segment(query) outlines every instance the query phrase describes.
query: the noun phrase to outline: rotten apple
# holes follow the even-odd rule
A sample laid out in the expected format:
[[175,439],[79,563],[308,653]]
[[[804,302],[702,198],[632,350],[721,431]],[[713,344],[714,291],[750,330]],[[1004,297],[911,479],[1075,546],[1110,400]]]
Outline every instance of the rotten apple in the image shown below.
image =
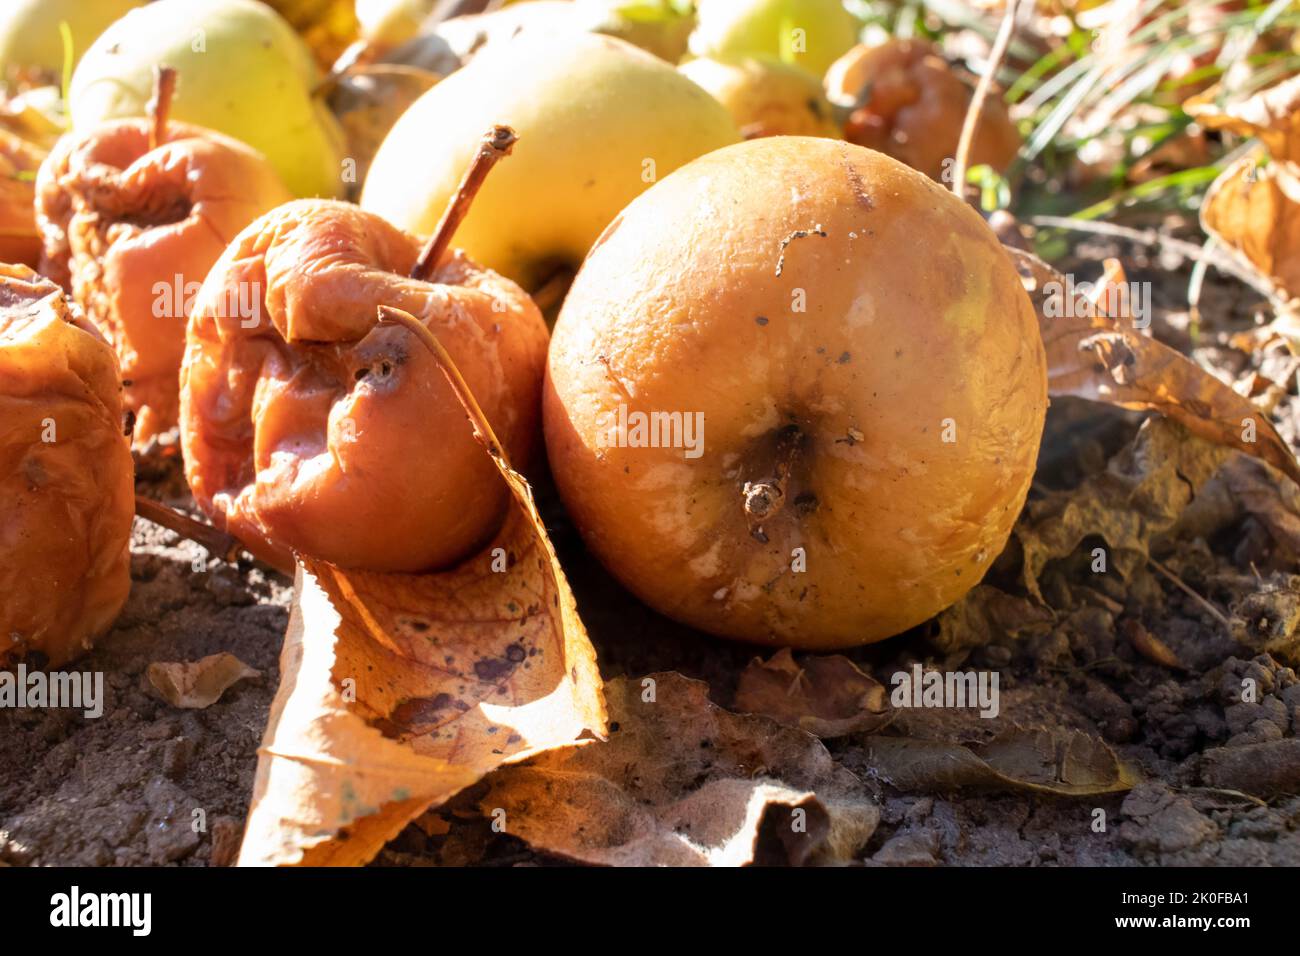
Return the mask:
[[178,374],[184,345],[186,313],[210,267],[240,230],[259,215],[292,198],[265,158],[245,145],[213,131],[166,120],[172,74],[161,70],[152,118],[115,120],[64,135],[41,167],[37,179],[36,213],[45,246],[40,270],[63,285],[117,351],[126,383],[125,406],[135,418],[134,434],[137,444],[177,424]]
[[[380,306],[409,313],[431,330],[455,363],[513,463],[526,463],[537,441],[540,392],[548,334],[538,307],[517,285],[445,246],[468,203],[461,192],[427,245],[357,206],[326,200],[294,200],[254,222],[235,240],[210,272],[191,315],[182,374],[181,421],[186,474],[196,500],[218,526],[243,540],[256,553],[282,557],[297,551],[344,567],[414,573],[451,565],[484,543],[498,529],[510,495],[492,460],[477,443],[462,407],[435,358],[410,328],[378,321]],[[509,151],[514,133],[500,131],[482,150]]]
[[1035,314],[1015,269],[981,216],[936,183],[881,153],[819,137],[773,137],[724,148],[688,164],[632,202],[598,239],[571,288],[554,330],[543,401],[546,444],[559,493],[590,549],[632,591],[661,612],[715,635],[823,650],[872,642],[906,630],[954,603],[982,578],[1007,540],[1030,486],[1047,403],[1045,357]]
[[[860,45],[846,52],[828,71],[824,83],[830,100],[852,111],[844,126],[845,138],[859,145],[879,150],[940,181],[952,167],[973,89],[927,41],[916,39],[891,39],[877,45]],[[1014,160],[1021,143],[1018,132],[997,95],[987,98],[972,145],[968,166],[987,164],[1001,173]]]
[[110,627],[128,596],[130,585],[128,544],[133,515],[133,463],[122,427],[121,389],[117,361],[111,348],[54,284],[25,266],[0,264],[0,596],[0,666],[35,653],[55,668],[81,652]]

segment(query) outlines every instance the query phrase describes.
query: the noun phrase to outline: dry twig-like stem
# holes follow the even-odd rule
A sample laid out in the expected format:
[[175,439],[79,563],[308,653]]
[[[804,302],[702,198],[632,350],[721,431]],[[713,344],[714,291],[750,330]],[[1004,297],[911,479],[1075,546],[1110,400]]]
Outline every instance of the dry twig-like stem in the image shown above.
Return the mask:
[[154,72],[154,84],[153,95],[147,107],[150,120],[149,137],[149,146],[152,151],[165,142],[167,121],[176,87],[177,75],[176,70],[167,66],[156,66]]
[[984,106],[999,68],[1005,56],[1012,37],[1019,5],[1018,0],[1007,0],[1005,14],[992,48],[987,66],[978,83],[965,117],[958,144],[953,170],[952,191],[960,198],[964,199],[968,162]]
[[[137,516],[158,525],[200,545],[214,557],[231,564],[237,563],[240,553],[246,550],[238,539],[211,526],[198,521],[159,502],[137,494],[135,500],[135,512]],[[294,567],[264,556],[252,555],[289,577],[294,577]]]
[[499,125],[493,127],[484,137],[476,154],[436,228],[421,252],[411,272],[411,278],[427,281],[450,243],[456,230],[468,212],[474,198],[492,167],[502,158],[509,155],[518,138],[514,130],[507,126]]
[[1228,251],[1216,243],[1201,245],[1161,234],[1157,229],[1136,229],[1115,224],[1067,217],[1040,215],[1029,218],[1030,225],[1122,238],[1141,245],[1165,248],[1195,262],[1212,265],[1220,271],[1242,281],[1264,297],[1278,310],[1286,304],[1276,290],[1249,268],[1239,264]]
[[1153,558],[1148,558],[1149,562],[1153,568],[1186,594],[1207,611],[1213,618],[1221,623],[1227,631],[1231,634],[1231,624],[1228,618],[1214,605],[1207,599],[1199,594],[1184,582],[1175,573]]

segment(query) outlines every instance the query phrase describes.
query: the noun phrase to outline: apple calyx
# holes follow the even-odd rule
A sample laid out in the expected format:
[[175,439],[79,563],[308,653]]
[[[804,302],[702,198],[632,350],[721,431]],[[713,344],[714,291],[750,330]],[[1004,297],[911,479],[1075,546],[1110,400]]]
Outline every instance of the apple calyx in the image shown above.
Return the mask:
[[510,126],[495,125],[485,135],[476,154],[429,240],[423,248],[411,272],[411,278],[427,282],[450,243],[457,228],[463,220],[491,168],[502,158],[510,154],[519,137]]
[[767,543],[768,537],[763,528],[763,523],[779,514],[783,509],[787,495],[786,486],[796,458],[805,440],[804,434],[797,425],[789,425],[778,431],[771,476],[755,481],[746,481],[742,487],[742,502],[745,515],[750,527],[750,535],[761,543]]

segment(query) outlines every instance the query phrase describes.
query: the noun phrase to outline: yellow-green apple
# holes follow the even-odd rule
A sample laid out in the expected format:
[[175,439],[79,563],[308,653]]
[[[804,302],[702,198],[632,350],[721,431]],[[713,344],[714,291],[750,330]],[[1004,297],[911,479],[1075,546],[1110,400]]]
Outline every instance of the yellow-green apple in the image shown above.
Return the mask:
[[71,117],[76,128],[86,128],[106,119],[144,115],[152,90],[154,67],[163,64],[177,71],[180,80],[171,114],[177,120],[216,130],[252,146],[269,160],[290,190],[297,196],[333,196],[343,194],[348,167],[343,161],[343,134],[325,106],[313,92],[322,77],[311,52],[286,21],[267,5],[251,0],[157,0],[113,23],[89,49],[73,75],[70,94]]
[[689,40],[689,50],[696,56],[730,56],[766,54],[800,66],[818,77],[822,76],[830,65],[856,43],[860,23],[846,9],[842,0],[699,0],[697,7],[697,25]]
[[511,125],[520,137],[513,157],[483,187],[455,239],[471,258],[531,289],[561,266],[577,267],[601,231],[630,200],[688,160],[740,139],[729,114],[716,100],[661,59],[612,37],[582,33],[521,38],[490,48],[424,94],[398,121],[375,155],[362,192],[361,205],[411,233],[431,233],[476,148],[485,122]]
[[63,28],[66,24],[73,65],[90,45],[109,25],[132,9],[140,6],[145,0],[6,0],[0,7],[0,79],[25,71],[34,71],[50,79],[60,78],[65,65],[65,46]]
[[767,56],[756,56],[724,60],[709,58],[693,59],[679,66],[679,71],[703,87],[726,107],[745,139],[777,135],[811,135],[839,137],[841,133],[831,104],[824,94],[820,80],[803,69]]

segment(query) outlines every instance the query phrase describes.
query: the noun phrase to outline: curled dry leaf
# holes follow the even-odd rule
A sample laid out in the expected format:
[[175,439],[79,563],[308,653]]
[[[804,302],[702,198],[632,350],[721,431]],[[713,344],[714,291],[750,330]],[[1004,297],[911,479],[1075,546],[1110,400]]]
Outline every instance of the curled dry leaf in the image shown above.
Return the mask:
[[1234,97],[1222,84],[1218,84],[1185,102],[1183,109],[1205,127],[1259,138],[1272,156],[1279,160],[1300,161],[1300,76],[1295,76],[1245,97]]
[[1105,742],[1080,731],[1012,728],[981,744],[898,737],[876,737],[871,740],[867,761],[882,780],[901,790],[925,792],[948,791],[963,787],[980,787],[1040,792],[1069,796],[1094,795],[1128,790],[1138,781],[1136,771],[1120,760]]
[[1216,748],[1204,751],[1199,758],[1198,774],[1203,784],[1215,788],[1237,791],[1267,798],[1295,795],[1300,789],[1300,739],[1295,737],[1239,746]]
[[888,724],[893,716],[885,687],[843,655],[804,655],[797,663],[790,649],[784,647],[768,660],[754,659],[740,676],[733,704],[739,711],[764,715],[822,738],[832,738],[858,732],[876,732]]
[[526,480],[511,467],[462,379],[440,354],[442,368],[515,499],[503,527],[483,551],[453,569],[429,574],[389,574],[342,570],[325,562],[301,558],[289,627],[281,658],[281,678],[261,750],[240,864],[356,865],[367,861],[406,824],[500,766],[607,731],[596,657]]
[[1122,632],[1136,651],[1143,657],[1151,662],[1170,669],[1183,671],[1187,670],[1174,651],[1162,640],[1154,635],[1138,620],[1130,618],[1123,621],[1121,625]]
[[1262,145],[1227,168],[1213,183],[1202,205],[1200,219],[1206,232],[1244,257],[1258,272],[1276,284],[1287,297],[1300,296],[1300,76],[1295,76],[1245,97],[1233,97],[1220,83],[1185,104],[1186,111],[1205,127],[1257,138]]
[[163,698],[174,707],[192,709],[204,709],[218,701],[227,689],[242,679],[261,677],[260,672],[249,667],[232,654],[223,652],[205,657],[195,662],[156,662],[149,665],[147,675],[150,682]]
[[1107,569],[1128,581],[1148,561],[1152,540],[1173,528],[1189,504],[1232,454],[1225,449],[1197,439],[1176,423],[1155,418],[1144,424],[1133,442],[1115,455],[1104,470],[1087,478],[1077,488],[1048,492],[1028,503],[1013,532],[1023,552],[1021,575],[1024,588],[1037,600],[1044,600],[1038,580],[1050,561],[1080,554],[1080,546],[1088,536],[1098,536],[1108,544]]
[[1300,559],[1300,488],[1273,480],[1265,468],[1256,461],[1241,457],[1229,462],[1222,472],[1234,501],[1263,525],[1276,544]]
[[835,764],[823,745],[814,738],[762,716],[731,714],[708,700],[706,685],[671,672],[636,680],[617,678],[606,684],[612,731],[607,742],[545,754],[527,764],[500,769],[489,778],[490,788],[478,805],[483,813],[505,821],[505,831],[542,850],[582,862],[609,865],[741,865],[758,862],[831,863],[849,861],[869,839],[879,821],[879,809],[853,773]]
[[[1080,296],[1068,303],[1056,298],[1053,309],[1046,308],[1053,291],[1072,288],[1064,276],[1033,255],[1004,246],[1020,270],[1037,309],[1048,359],[1049,395],[1070,395],[1134,410],[1156,411],[1178,422],[1194,433],[1213,442],[1235,448],[1266,461],[1300,484],[1300,465],[1268,418],[1255,405],[1177,351],[1137,331],[1122,311],[1114,316]],[[1113,300],[1105,291],[1123,288],[1123,271],[1111,266],[1102,302]]]
[[950,654],[995,643],[1001,644],[1050,633],[1056,622],[1056,615],[1052,609],[1029,599],[1006,593],[996,587],[981,583],[958,602],[937,617],[938,633],[930,639],[943,654]]
[[1263,276],[1271,281],[1286,298],[1300,295],[1300,183],[1281,163],[1262,164],[1262,150],[1256,150],[1231,165],[1216,179],[1207,192],[1200,213],[1201,224],[1207,233],[1242,256]]

